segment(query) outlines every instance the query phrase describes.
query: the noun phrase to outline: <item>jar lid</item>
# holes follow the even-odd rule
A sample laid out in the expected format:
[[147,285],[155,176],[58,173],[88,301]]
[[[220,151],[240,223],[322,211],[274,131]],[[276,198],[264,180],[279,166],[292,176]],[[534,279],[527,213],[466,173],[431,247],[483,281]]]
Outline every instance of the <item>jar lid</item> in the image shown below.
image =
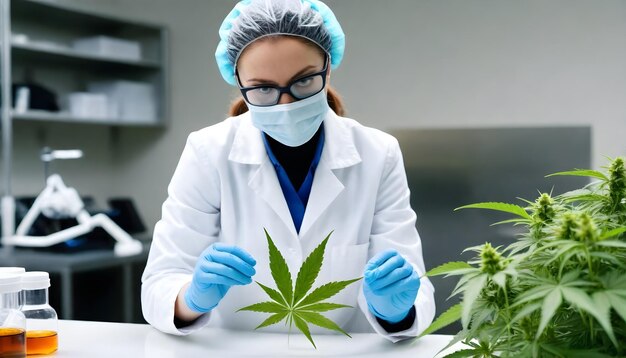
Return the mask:
[[21,291],[21,275],[17,274],[4,273],[0,273],[0,294],[19,292]]
[[25,272],[25,268],[21,267],[0,267],[0,274],[22,274]]
[[50,281],[48,272],[38,271],[32,271],[22,274],[21,276],[22,290],[29,290],[44,289],[50,287]]

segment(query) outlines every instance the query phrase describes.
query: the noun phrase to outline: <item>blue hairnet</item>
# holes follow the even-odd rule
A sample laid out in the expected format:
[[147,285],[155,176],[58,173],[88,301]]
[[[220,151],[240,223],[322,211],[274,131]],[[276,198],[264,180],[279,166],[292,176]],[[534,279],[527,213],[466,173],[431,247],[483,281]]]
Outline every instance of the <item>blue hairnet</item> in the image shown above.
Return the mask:
[[243,0],[238,2],[224,20],[219,30],[220,40],[215,54],[217,63],[222,76],[230,85],[236,85],[235,74],[235,64],[242,52],[249,44],[262,37],[282,34],[303,37],[315,43],[330,55],[332,69],[336,69],[342,61],[345,47],[345,35],[332,10],[325,4],[318,0]]

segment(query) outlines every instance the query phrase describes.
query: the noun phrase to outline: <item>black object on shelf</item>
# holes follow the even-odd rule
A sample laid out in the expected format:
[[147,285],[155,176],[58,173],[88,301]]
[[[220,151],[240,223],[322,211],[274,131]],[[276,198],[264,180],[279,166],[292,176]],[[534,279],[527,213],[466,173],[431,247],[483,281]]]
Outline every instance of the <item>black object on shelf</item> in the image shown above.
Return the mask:
[[17,94],[19,88],[26,88],[30,91],[28,108],[31,109],[42,110],[56,112],[60,110],[57,100],[56,94],[52,91],[41,85],[31,82],[24,83],[13,83],[12,89],[13,107],[15,107],[18,95]]

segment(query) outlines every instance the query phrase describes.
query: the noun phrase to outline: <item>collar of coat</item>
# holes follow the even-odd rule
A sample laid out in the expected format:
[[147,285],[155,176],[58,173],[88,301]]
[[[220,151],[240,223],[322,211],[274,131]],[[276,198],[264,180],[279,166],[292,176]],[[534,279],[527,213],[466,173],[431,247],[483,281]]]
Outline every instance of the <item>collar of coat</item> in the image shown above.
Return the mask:
[[[325,141],[320,162],[324,162],[329,169],[336,169],[348,167],[357,164],[361,162],[361,158],[356,148],[350,127],[347,121],[338,116],[331,110],[329,110],[323,122],[325,134]],[[262,164],[267,157],[260,130],[253,125],[248,111],[239,117],[239,126],[236,132],[229,156],[229,160],[244,164]]]

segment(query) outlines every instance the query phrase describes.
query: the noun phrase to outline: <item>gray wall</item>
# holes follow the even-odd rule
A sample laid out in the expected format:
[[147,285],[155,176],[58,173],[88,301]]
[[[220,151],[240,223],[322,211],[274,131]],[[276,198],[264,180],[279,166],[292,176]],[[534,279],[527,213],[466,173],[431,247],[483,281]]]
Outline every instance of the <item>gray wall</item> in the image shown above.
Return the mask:
[[[332,76],[332,81],[345,98],[350,116],[365,124],[385,130],[404,128],[506,127],[592,125],[592,157],[595,168],[605,164],[603,156],[626,155],[624,136],[626,127],[626,2],[617,0],[433,0],[429,1],[329,0],[347,35],[347,50],[344,63]],[[88,157],[78,162],[55,165],[69,183],[85,194],[94,194],[102,204],[107,196],[134,196],[147,225],[151,226],[158,220],[167,185],[189,132],[220,121],[225,117],[228,102],[237,94],[221,80],[213,58],[219,24],[233,5],[234,1],[178,0],[58,0],[83,8],[167,25],[171,32],[171,126],[166,130],[16,123],[14,188],[18,194],[34,194],[41,188],[43,173],[36,155],[43,144],[59,147],[81,147]]]

